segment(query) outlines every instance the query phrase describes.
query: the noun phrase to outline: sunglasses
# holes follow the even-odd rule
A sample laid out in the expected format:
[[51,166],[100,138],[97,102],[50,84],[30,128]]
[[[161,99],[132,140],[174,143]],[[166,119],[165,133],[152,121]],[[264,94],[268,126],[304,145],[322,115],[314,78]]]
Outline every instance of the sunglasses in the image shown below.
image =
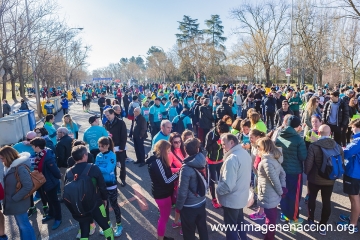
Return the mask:
[[173,144],[181,144],[181,141],[173,141]]

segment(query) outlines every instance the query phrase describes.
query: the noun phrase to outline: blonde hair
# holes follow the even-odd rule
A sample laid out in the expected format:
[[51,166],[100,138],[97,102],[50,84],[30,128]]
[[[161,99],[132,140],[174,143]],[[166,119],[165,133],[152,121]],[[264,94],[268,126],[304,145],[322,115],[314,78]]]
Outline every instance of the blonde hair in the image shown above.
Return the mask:
[[271,154],[273,155],[275,159],[279,159],[282,155],[281,151],[276,147],[274,143],[270,138],[266,137],[262,137],[256,141],[256,145],[262,148],[261,153],[264,154]]
[[311,116],[316,110],[317,106],[316,107],[316,102],[319,98],[315,96],[314,96],[312,97],[311,97],[307,105],[306,104],[306,108],[305,110],[308,114],[309,115]]
[[2,156],[4,164],[6,167],[10,167],[13,161],[19,158],[20,158],[20,156],[18,152],[13,148],[9,146],[6,146],[0,149],[0,155]]
[[254,112],[255,112],[257,111],[253,108],[249,108],[251,109],[248,109],[247,114],[247,118],[249,118],[250,120],[250,115]]
[[65,121],[65,118],[69,118],[69,123],[71,128],[73,128],[73,121],[70,115],[69,114],[65,114],[62,119],[63,125],[65,128],[67,124]]
[[181,138],[183,142],[187,141],[185,139],[190,136],[191,136],[192,139],[194,136],[193,132],[187,129],[182,133]]
[[154,148],[155,156],[161,160],[163,164],[169,167],[170,167],[170,165],[168,157],[168,149],[172,148],[171,147],[171,145],[168,141],[162,140],[161,140],[155,144]]

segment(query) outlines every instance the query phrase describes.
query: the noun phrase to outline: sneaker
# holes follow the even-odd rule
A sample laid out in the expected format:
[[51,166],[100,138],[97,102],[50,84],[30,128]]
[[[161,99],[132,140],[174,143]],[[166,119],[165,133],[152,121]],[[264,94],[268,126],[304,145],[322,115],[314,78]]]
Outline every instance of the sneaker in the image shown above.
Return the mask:
[[89,235],[93,235],[95,232],[96,228],[96,224],[95,223],[91,223],[93,224],[90,224],[90,230]]
[[304,220],[301,218],[296,219],[298,220],[290,220],[290,224],[302,224]]
[[78,233],[76,237],[76,239],[81,239],[81,228],[80,230],[79,228]]
[[182,237],[183,236],[183,232],[181,227],[179,233]]
[[36,196],[36,193],[35,196],[33,198],[34,203],[42,199],[41,198],[40,196]]
[[[100,229],[99,232],[100,235],[104,236],[104,234],[103,229]],[[109,222],[109,227],[112,228],[112,224],[113,223]]]
[[55,230],[56,229],[61,225],[62,221],[60,220],[55,220],[52,226],[52,230]]
[[181,222],[180,221],[177,223],[173,222],[172,224],[172,228],[176,228],[181,227]]
[[121,223],[116,225],[116,229],[114,231],[114,237],[118,237],[122,234],[123,228],[123,227]]
[[37,210],[35,206],[34,207],[30,207],[28,210],[28,217],[30,217],[37,212]]
[[289,221],[289,220],[282,212],[280,216],[280,221],[284,222]]
[[349,215],[341,214],[340,213],[339,219],[344,222],[350,222],[350,216]]
[[304,199],[305,204],[308,204],[309,196],[309,194],[307,194]]
[[320,235],[325,236],[326,236],[326,230],[320,230],[318,231]]
[[309,227],[311,230],[316,229],[316,225],[314,221],[312,220],[308,220],[308,223]]
[[266,217],[265,213],[262,213],[262,214],[258,212],[255,212],[251,214],[250,213],[249,218],[252,220],[257,220],[264,219]]
[[48,222],[49,221],[55,218],[53,217],[48,215],[43,218],[42,219],[42,223]]
[[220,208],[221,208],[221,206],[218,202],[217,199],[213,199],[212,202],[213,207],[217,209]]

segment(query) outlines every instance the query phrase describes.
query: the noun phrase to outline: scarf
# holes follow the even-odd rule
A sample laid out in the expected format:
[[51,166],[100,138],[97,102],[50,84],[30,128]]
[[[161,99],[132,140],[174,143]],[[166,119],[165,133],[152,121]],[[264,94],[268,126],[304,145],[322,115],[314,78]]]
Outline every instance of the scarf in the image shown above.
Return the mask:
[[40,172],[42,172],[44,159],[46,155],[46,150],[44,149],[45,150],[40,151],[42,152],[36,153],[35,163],[34,170],[36,170]]

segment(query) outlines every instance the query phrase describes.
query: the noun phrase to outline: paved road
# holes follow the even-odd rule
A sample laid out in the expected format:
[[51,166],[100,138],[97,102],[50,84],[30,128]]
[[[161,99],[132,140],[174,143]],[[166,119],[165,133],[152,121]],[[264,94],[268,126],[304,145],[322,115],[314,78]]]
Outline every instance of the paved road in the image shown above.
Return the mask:
[[[151,195],[151,184],[148,172],[146,166],[140,168],[129,161],[127,164],[127,180],[128,185],[125,187],[118,186],[119,195],[118,200],[121,207],[124,230],[123,235],[117,239],[149,240],[156,239],[156,228],[158,217],[158,213],[156,204]],[[62,205],[63,221],[61,226],[55,231],[51,230],[51,224],[41,224],[42,215],[40,210],[30,218],[38,239],[45,240],[75,239],[78,229],[78,223],[73,219],[64,205]],[[360,239],[360,233],[351,235],[346,232],[328,232],[327,236],[323,237],[316,232],[314,233],[300,232],[298,231],[294,233],[284,232],[277,232],[277,239],[349,239]],[[332,198],[333,204],[332,214],[329,223],[332,223],[334,227],[340,213],[349,213],[350,204],[348,198],[342,194],[342,184],[338,181],[335,185]],[[225,234],[222,232],[211,231],[211,224],[223,223],[222,209],[213,209],[209,196],[207,202],[207,218],[209,237],[212,240],[225,239]],[[73,118],[80,126],[79,136],[82,140],[84,130],[89,127],[88,120],[90,114],[83,112],[80,103],[75,103],[70,106],[70,113]],[[20,239],[17,226],[13,217],[6,217],[6,233],[10,239]],[[171,229],[171,224],[174,214],[172,210],[171,218],[168,223],[167,228],[166,235],[179,239],[183,239],[179,234],[179,229]],[[246,207],[244,210],[247,222],[255,224],[264,224],[264,219],[254,222],[248,219],[248,215],[254,211]],[[132,141],[128,139],[128,157],[136,159]],[[247,233],[249,239],[263,239],[263,235],[259,232],[251,231]],[[316,220],[320,219],[321,200],[320,193],[317,202]],[[306,219],[307,212],[307,208],[303,201],[301,203],[301,216]],[[55,125],[61,124],[62,113],[57,113]],[[92,113],[98,113],[98,108],[95,102],[91,104]],[[98,228],[95,233],[90,239],[104,239],[99,235]],[[150,148],[150,139],[144,142],[148,151]],[[113,213],[110,213],[111,220],[115,224],[115,217]],[[42,209],[41,202],[37,202],[38,209]],[[125,120],[128,127],[130,127],[130,122]],[[305,187],[302,195],[304,196]]]

